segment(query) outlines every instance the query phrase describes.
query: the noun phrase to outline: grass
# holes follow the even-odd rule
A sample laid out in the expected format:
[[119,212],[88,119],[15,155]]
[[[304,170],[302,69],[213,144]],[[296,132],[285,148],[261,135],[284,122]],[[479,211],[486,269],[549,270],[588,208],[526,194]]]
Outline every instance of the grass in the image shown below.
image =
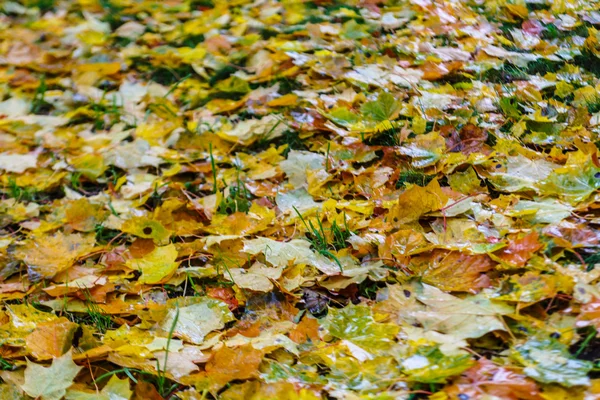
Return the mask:
[[85,297],[86,313],[66,313],[66,314],[72,322],[94,326],[99,333],[104,334],[107,330],[112,328],[115,326],[111,317],[102,311],[92,298],[88,288],[81,288]]
[[26,7],[34,8],[38,8],[42,14],[43,13],[50,11],[54,9],[56,4],[56,0],[30,0],[24,2]]
[[118,5],[114,2],[110,0],[98,0],[101,7],[105,12],[104,16],[102,19],[103,22],[107,22],[111,26],[111,30],[115,30],[123,23],[121,19],[121,13],[124,8]]
[[272,134],[275,130],[283,121],[284,120],[279,119],[270,129],[259,137],[256,144],[256,148],[267,148],[272,138]]
[[492,68],[486,71],[481,79],[488,81],[492,83],[510,83],[517,80],[528,80],[528,75],[525,70],[505,61],[503,65],[498,68]]
[[590,343],[596,336],[598,332],[597,331],[593,326],[592,328],[588,334],[582,342],[577,350],[574,354],[576,358],[580,356],[584,351]]
[[36,192],[31,188],[22,187],[18,186],[16,182],[13,178],[9,178],[8,182],[7,191],[6,193],[12,198],[16,199],[18,201],[30,202],[36,200]]
[[159,187],[156,183],[155,185],[152,194],[149,196],[147,202],[146,200],[146,205],[152,209],[153,210],[162,205],[163,201],[163,197],[165,193],[161,193],[158,191]]
[[597,77],[600,77],[600,58],[599,58],[589,50],[584,50],[581,55],[575,56],[573,62],[578,66],[584,69],[593,74]]
[[251,199],[252,199],[252,195],[247,188],[239,176],[239,168],[238,170],[235,184],[229,186],[229,191],[227,196],[222,199],[217,208],[217,213],[221,214],[230,215],[239,212],[249,213],[248,212],[252,204]]
[[14,365],[7,360],[0,356],[0,370],[12,370],[15,368]]
[[156,360],[157,366],[157,371],[158,375],[156,379],[156,383],[159,394],[163,397],[167,397],[167,395],[173,391],[178,385],[177,383],[173,383],[171,386],[167,386],[168,382],[168,378],[166,376],[167,366],[169,351],[170,346],[174,331],[176,327],[179,317],[179,307],[177,307],[174,319],[169,331],[165,353],[165,357],[164,362],[162,368],[161,368],[158,360]]
[[40,83],[35,92],[34,97],[31,108],[31,113],[36,114],[47,114],[51,107],[51,104],[45,101],[45,95],[48,88],[46,81],[45,75],[42,75],[40,79]]
[[209,150],[211,166],[211,169],[213,177],[213,194],[216,194],[218,190],[217,172],[216,165],[213,153],[212,143],[210,143],[209,146]]
[[90,110],[94,113],[93,121],[94,129],[96,130],[109,129],[113,125],[121,120],[122,112],[119,106],[117,105],[115,96],[113,96],[111,103],[108,105],[104,104],[106,92],[104,92],[99,102],[94,102],[89,105]]
[[554,61],[542,58],[534,61],[529,62],[526,69],[527,73],[532,75],[539,74],[541,77],[548,73],[555,73],[559,71],[563,67],[565,63],[562,61]]
[[156,361],[156,366],[157,374],[155,374],[134,368],[123,368],[108,372],[100,376],[94,380],[95,383],[100,382],[113,375],[123,373],[135,383],[139,382],[133,374],[134,373],[147,377],[146,381],[154,384],[161,397],[166,399],[171,398],[171,394],[179,387],[178,383],[174,382],[170,384],[171,380],[166,376],[169,351],[171,342],[179,317],[179,309],[177,306],[175,315],[168,334],[165,352],[165,357],[162,367],[158,359]]
[[250,193],[242,182],[238,180],[237,184],[229,186],[229,192],[228,196],[223,198],[217,209],[217,213],[221,214],[230,215],[239,212],[249,213],[248,212],[251,206]]
[[335,220],[333,222],[331,227],[332,241],[332,245],[336,250],[344,248],[347,246],[346,241],[353,233],[348,227],[346,217],[346,213],[343,214],[344,220],[344,230],[339,226]]
[[80,181],[82,174],[82,173],[77,171],[71,173],[69,178],[71,185],[71,187],[75,190],[79,191],[82,189]]
[[600,263],[600,253],[595,253],[583,258],[586,266],[587,264],[587,272],[589,272],[594,269],[596,264]]
[[420,171],[409,169],[411,170],[404,171],[400,173],[398,180],[396,183],[396,188],[398,189],[406,186],[407,183],[417,185],[423,187],[430,183],[430,182],[436,175],[428,175]]
[[[167,368],[169,351],[174,332],[179,318],[179,309],[177,306],[174,318],[168,333],[164,361],[161,366],[158,358],[156,361],[156,375],[145,371],[134,368],[124,368],[108,372],[95,379],[95,382],[99,382],[115,374],[124,373],[135,383],[139,382],[131,372],[148,377],[147,381],[155,385],[160,395],[164,398],[170,398],[171,393],[180,385],[175,382],[170,385],[170,380],[167,376]],[[106,316],[92,309],[90,304],[95,304],[88,300],[88,314],[92,319],[98,316],[106,317]],[[112,326],[104,325],[100,327],[96,325],[98,329],[104,328],[104,332]],[[102,323],[102,318],[95,323]]]
[[150,80],[154,81],[162,85],[169,86],[173,85],[180,81],[185,77],[194,74],[192,67],[188,65],[184,65],[175,68],[165,67],[159,67],[153,66],[149,73],[150,75]]
[[[341,272],[343,272],[343,266],[335,254],[330,250],[337,251],[336,245],[337,243],[339,248],[345,247],[345,245],[340,245],[342,239],[345,244],[345,241],[350,234],[347,230],[345,234],[336,226],[335,230],[339,233],[337,237],[334,236],[334,242],[329,243],[324,227],[317,213],[318,226],[316,226],[310,221],[307,222],[295,206],[294,209],[295,211],[307,230],[309,240],[314,248],[318,253],[331,259],[339,266]],[[344,237],[347,232],[348,236]],[[332,230],[334,229],[332,224]]]
[[94,229],[96,241],[100,244],[107,244],[120,234],[120,231],[106,228],[101,224],[96,224]]
[[230,77],[233,73],[237,72],[238,69],[233,66],[229,65],[217,71],[210,77],[209,82],[208,82],[211,87],[215,85],[218,81],[226,79]]
[[390,121],[391,127],[388,129],[383,130],[379,132],[374,136],[369,138],[365,141],[363,138],[363,140],[367,145],[374,146],[399,146],[401,143],[399,135],[400,131],[398,125],[392,121]]

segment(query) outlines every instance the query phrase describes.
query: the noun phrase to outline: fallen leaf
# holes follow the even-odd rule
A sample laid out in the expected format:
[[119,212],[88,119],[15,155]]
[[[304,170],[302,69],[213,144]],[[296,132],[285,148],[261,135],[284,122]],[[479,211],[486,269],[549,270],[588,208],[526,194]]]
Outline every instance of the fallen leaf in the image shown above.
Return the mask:
[[54,358],[51,365],[47,367],[27,360],[27,367],[24,373],[24,383],[22,388],[30,397],[39,398],[43,400],[60,400],[65,396],[67,388],[73,384],[73,381],[82,368],[76,365],[73,361],[71,350],[60,357]]

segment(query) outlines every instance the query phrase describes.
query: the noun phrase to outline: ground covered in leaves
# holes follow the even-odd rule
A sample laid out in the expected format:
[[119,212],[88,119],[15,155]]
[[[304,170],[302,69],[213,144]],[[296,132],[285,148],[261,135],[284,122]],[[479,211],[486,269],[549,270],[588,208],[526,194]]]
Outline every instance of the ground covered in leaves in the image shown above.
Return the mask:
[[600,6],[594,1],[573,0],[479,1],[453,0],[247,1],[27,0],[0,2],[0,388],[1,399],[83,400],[164,399],[588,399],[600,399],[600,255],[600,92]]

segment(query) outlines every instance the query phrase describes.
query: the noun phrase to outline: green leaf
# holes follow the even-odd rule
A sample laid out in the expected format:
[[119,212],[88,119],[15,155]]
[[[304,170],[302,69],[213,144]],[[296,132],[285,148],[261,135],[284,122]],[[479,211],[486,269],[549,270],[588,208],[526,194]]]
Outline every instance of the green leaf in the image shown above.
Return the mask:
[[341,36],[346,39],[351,39],[355,40],[365,38],[370,36],[368,32],[368,25],[362,25],[358,23],[353,19],[351,19],[344,24]]
[[287,242],[281,242],[271,239],[263,237],[249,240],[244,240],[243,252],[251,255],[264,254],[265,260],[276,267],[287,267],[289,263],[300,264],[305,264],[313,266],[322,272],[329,275],[337,275],[340,271],[339,267],[337,264],[321,254],[315,253],[311,248],[311,243],[303,239],[294,239]]
[[[538,186],[540,182],[549,177],[553,170],[561,166],[542,159],[531,159],[520,154],[515,156],[508,156],[504,164],[505,170],[498,172],[494,171],[490,173],[489,181],[498,189],[508,192],[515,192],[523,190],[534,190],[539,191]],[[496,164],[502,166],[502,163]]]
[[400,154],[408,156],[412,158],[411,165],[416,168],[422,168],[433,165],[439,160],[441,159],[445,151],[445,140],[436,132],[432,132],[427,134],[419,135],[415,141],[405,146],[400,147],[398,151]]
[[600,169],[594,167],[591,163],[587,165],[572,164],[567,167],[556,170],[551,174],[547,178],[541,185],[544,194],[553,195],[558,195],[564,200],[574,205],[584,200],[595,191],[600,188]]
[[531,339],[525,343],[515,347],[512,357],[525,366],[524,373],[535,380],[544,383],[556,383],[568,387],[580,385],[589,385],[590,381],[587,375],[593,367],[592,363],[588,361],[575,359],[569,352],[567,346],[555,340],[549,339],[541,340]]
[[541,199],[536,201],[522,200],[515,204],[512,211],[508,215],[515,217],[520,217],[534,224],[542,223],[545,224],[552,224],[557,223],[570,216],[573,208],[554,199]]
[[236,76],[233,76],[225,80],[219,82],[215,87],[216,90],[224,93],[239,94],[245,94],[251,91],[251,89],[248,82]]
[[341,309],[331,309],[322,326],[328,331],[330,335],[339,339],[348,340],[357,345],[369,351],[384,350],[389,349],[395,342],[395,336],[400,330],[399,326],[389,323],[380,323],[376,322],[369,307],[364,305],[351,305]]
[[147,254],[141,259],[133,259],[127,260],[126,264],[133,269],[139,270],[142,273],[138,282],[152,284],[158,283],[171,276],[177,268],[179,264],[176,261],[178,254],[174,244],[170,244],[166,246],[157,247],[151,252]]
[[220,301],[208,298],[201,298],[197,303],[178,308],[171,308],[165,318],[161,321],[160,326],[164,331],[169,332],[176,321],[175,327],[173,330],[174,335],[194,344],[202,344],[206,335],[214,330],[222,329],[226,323],[235,319],[233,315],[229,310],[226,304]]
[[461,354],[446,355],[440,350],[438,346],[427,345],[425,346],[418,346],[412,354],[400,360],[401,367],[404,373],[408,375],[410,380],[425,383],[445,383],[449,377],[458,375],[470,367],[475,363],[470,354],[459,353]]
[[400,105],[390,93],[382,92],[376,101],[371,101],[364,104],[361,108],[361,113],[365,116],[379,122],[392,119],[393,115],[400,109]]
[[518,108],[518,100],[514,97],[504,97],[499,101],[499,105],[503,112],[509,117],[517,119],[520,117],[521,113]]
[[352,113],[348,108],[342,107],[333,108],[329,113],[325,114],[330,120],[339,125],[349,128],[354,124],[358,122],[359,118],[357,114]]

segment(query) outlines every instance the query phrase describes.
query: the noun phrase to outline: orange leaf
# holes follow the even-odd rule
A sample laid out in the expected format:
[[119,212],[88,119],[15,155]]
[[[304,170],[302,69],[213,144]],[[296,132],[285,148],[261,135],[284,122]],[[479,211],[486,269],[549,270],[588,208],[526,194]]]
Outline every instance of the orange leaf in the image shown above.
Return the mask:
[[134,395],[132,400],[163,400],[163,398],[158,392],[156,388],[151,384],[142,380],[139,380],[135,387]]
[[594,298],[591,302],[586,304],[582,305],[580,309],[580,313],[577,318],[576,327],[595,326],[596,330],[600,330],[600,299]]
[[33,332],[26,337],[26,344],[28,349],[33,356],[38,359],[50,359],[54,357],[60,357],[71,348],[73,337],[78,325],[63,317],[56,320],[47,322],[39,323]]
[[492,269],[494,265],[493,261],[486,255],[470,255],[455,251],[435,250],[412,258],[410,263],[409,268],[426,283],[430,284],[446,291],[476,291],[484,287],[489,286],[489,280],[484,273]]
[[532,232],[524,236],[516,239],[509,242],[508,246],[494,253],[495,256],[502,261],[514,267],[523,267],[536,251],[542,248],[544,246],[538,241],[539,236],[537,232]]
[[315,341],[319,339],[318,328],[319,330],[319,324],[317,319],[312,318],[308,317],[304,317],[289,334],[290,339],[299,344],[307,342],[308,340]]
[[229,348],[225,346],[215,352],[212,359],[206,364],[206,371],[207,375],[215,389],[219,389],[230,381],[240,379],[240,380],[254,378],[258,377],[258,368],[263,358],[263,352],[255,349],[250,345],[246,345],[235,348]]
[[444,391],[451,399],[460,398],[461,393],[465,398],[476,399],[487,397],[499,398],[507,400],[539,400],[543,399],[535,382],[519,373],[514,368],[498,366],[485,358],[481,358],[476,365],[463,373],[451,386],[447,387]]

